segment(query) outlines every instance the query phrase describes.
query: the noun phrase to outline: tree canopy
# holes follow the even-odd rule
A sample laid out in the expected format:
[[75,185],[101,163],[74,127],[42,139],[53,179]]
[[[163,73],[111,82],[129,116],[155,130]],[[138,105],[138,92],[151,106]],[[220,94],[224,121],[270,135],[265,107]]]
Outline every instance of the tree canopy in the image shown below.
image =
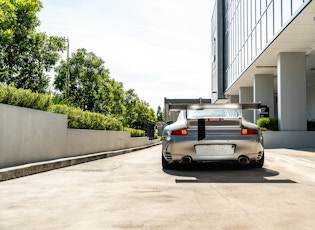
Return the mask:
[[84,110],[88,110],[94,112],[100,112],[106,115],[114,114],[120,116],[124,113],[123,96],[124,91],[122,83],[110,78],[109,74],[109,70],[105,68],[104,63],[105,63],[101,58],[96,56],[93,52],[88,52],[86,49],[82,48],[74,52],[68,60],[62,60],[58,66],[55,69],[56,74],[54,82],[54,87],[62,93],[63,97],[66,97],[66,92],[67,88],[66,84],[67,72],[69,69],[69,93],[68,97],[71,105],[79,107]]
[[57,66],[61,53],[66,50],[66,44],[67,40],[65,37],[49,36],[45,33],[40,33],[35,30],[41,24],[36,14],[44,7],[39,0],[0,0],[0,83],[4,83],[9,84],[17,88],[22,88],[37,92],[47,92],[50,79],[48,73],[51,69],[55,69],[56,75],[53,84],[55,89],[59,91],[56,98],[60,101],[64,100],[71,105],[93,112],[98,112],[108,116],[114,116],[122,122],[125,127],[136,128],[143,128],[148,120],[155,122],[156,118],[154,112],[145,101],[140,100],[138,96],[133,89],[125,91],[122,83],[111,78],[109,74],[109,69],[105,68],[105,62],[99,57],[83,48],[79,49],[75,52],[66,60],[61,60]]
[[155,122],[156,122],[156,118],[154,114],[154,110],[148,107],[150,106],[144,101],[140,100],[140,99],[133,89],[130,89],[125,91],[124,105],[126,109],[125,117],[124,121],[123,121],[125,125],[130,127],[133,128],[143,129],[146,124],[148,121]]
[[54,86],[61,94],[64,99],[66,97],[67,85],[67,71],[69,71],[69,91],[68,98],[71,105],[78,107],[82,109],[114,116],[121,119],[125,127],[138,128],[142,128],[143,129],[148,120],[152,121],[156,120],[154,112],[145,101],[140,100],[138,96],[133,89],[125,90],[122,82],[119,82],[111,78],[109,74],[109,70],[105,68],[105,63],[102,59],[92,52],[88,52],[86,49],[82,48],[74,52],[68,60],[62,60],[58,66],[55,69],[56,74],[54,82]]
[[32,91],[44,92],[48,89],[49,83],[49,78],[47,72],[56,64],[60,57],[59,53],[65,49],[66,40],[64,37],[48,36],[44,33],[37,33],[36,29],[40,24],[40,22],[36,15],[42,8],[42,3],[38,0],[5,0],[0,2],[0,82],[11,84],[18,88],[32,89]]
[[164,114],[160,106],[159,105],[157,109],[156,116],[158,121],[164,121]]

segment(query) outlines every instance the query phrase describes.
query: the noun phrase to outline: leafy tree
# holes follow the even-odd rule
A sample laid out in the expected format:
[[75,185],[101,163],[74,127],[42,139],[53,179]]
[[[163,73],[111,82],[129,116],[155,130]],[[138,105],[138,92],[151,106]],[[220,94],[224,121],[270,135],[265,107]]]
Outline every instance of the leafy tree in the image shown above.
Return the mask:
[[158,106],[156,116],[158,121],[164,121],[164,112],[163,114],[162,110],[160,106]]
[[59,66],[55,67],[56,76],[54,82],[54,87],[61,92],[64,98],[66,97],[66,80],[68,68],[70,73],[69,80],[69,95],[68,97],[71,105],[79,107],[84,110],[88,110],[94,112],[99,112],[108,115],[115,115],[120,118],[123,114],[125,109],[123,104],[124,92],[122,83],[110,78],[109,74],[109,70],[104,67],[104,61],[100,58],[96,56],[93,52],[89,52],[85,49],[81,48],[71,55],[68,61],[64,60],[61,61]]
[[49,83],[49,79],[47,72],[56,64],[60,57],[59,52],[65,50],[66,39],[62,37],[48,36],[44,33],[36,33],[36,28],[40,23],[36,15],[42,8],[42,3],[38,0],[4,0],[0,2],[0,81],[9,84],[13,84],[14,87],[29,89],[39,92],[43,92],[47,90]]
[[124,102],[124,90],[123,83],[121,82],[116,81],[113,79],[110,80],[110,81],[112,89],[112,97],[110,102],[111,108],[111,113],[117,116],[118,117],[122,117],[125,113],[126,107],[125,109]]
[[156,117],[152,108],[149,108],[149,104],[147,102],[143,101],[141,101],[137,108],[138,112],[138,116],[133,128],[142,129],[146,129],[146,126],[148,122],[151,122],[156,123]]
[[133,89],[128,89],[130,90],[125,91],[125,94],[124,105],[126,108],[125,116],[123,121],[125,126],[138,129],[146,129],[147,121],[156,122],[156,117],[155,117],[153,109],[149,108],[149,104],[144,101],[140,100],[140,99]]
[[135,126],[135,122],[136,124],[138,118],[139,106],[141,102],[138,96],[135,92],[134,89],[130,89],[126,91],[125,92],[124,101],[124,105],[126,109],[124,118],[123,122],[126,127],[136,128]]
[[66,60],[61,60],[60,65],[55,68],[56,75],[54,83],[54,87],[61,92],[59,100],[66,97],[66,80],[68,68],[70,73],[68,102],[73,106],[77,106],[84,110],[88,110],[94,112],[99,112],[108,116],[112,115],[119,119],[125,127],[140,129],[146,129],[146,125],[148,120],[156,122],[156,118],[153,109],[150,109],[148,104],[140,99],[133,89],[124,91],[123,83],[116,81],[109,76],[109,70],[104,67],[104,61],[93,53],[82,48],[71,54],[71,58],[68,59],[68,65]]

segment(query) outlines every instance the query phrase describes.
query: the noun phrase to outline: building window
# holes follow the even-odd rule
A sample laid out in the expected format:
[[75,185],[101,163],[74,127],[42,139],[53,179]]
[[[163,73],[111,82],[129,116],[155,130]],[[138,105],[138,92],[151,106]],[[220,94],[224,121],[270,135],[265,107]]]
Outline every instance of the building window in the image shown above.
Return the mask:
[[292,0],[292,14],[294,14],[303,4],[303,0]]
[[292,7],[291,9],[291,0],[282,0],[282,26],[285,25],[290,18],[292,14],[291,11]]
[[256,54],[258,54],[260,52],[261,48],[261,22],[259,21],[256,26]]
[[268,6],[267,13],[267,40],[268,42],[271,41],[274,36],[274,12],[273,3],[272,3]]
[[259,21],[261,13],[261,7],[260,9],[261,4],[260,6],[260,0],[256,0],[256,23]]
[[282,17],[281,2],[280,0],[276,0],[275,2],[274,0],[274,9],[277,9],[274,12],[274,31],[275,35],[279,30],[280,32],[280,30],[282,26]]
[[261,39],[262,47],[265,47],[267,40],[267,26],[266,13],[264,13],[261,20]]
[[301,8],[302,6],[307,4],[311,0],[224,0],[225,5],[224,9],[225,14],[224,31],[225,39],[224,44],[225,48],[224,81],[225,87],[228,88],[243,72],[255,59],[263,50],[285,26]]

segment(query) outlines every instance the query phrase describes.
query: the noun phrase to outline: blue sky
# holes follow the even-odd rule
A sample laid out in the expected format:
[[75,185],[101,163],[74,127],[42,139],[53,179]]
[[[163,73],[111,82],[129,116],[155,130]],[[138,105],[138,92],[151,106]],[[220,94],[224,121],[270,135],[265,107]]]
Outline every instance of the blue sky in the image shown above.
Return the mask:
[[214,0],[88,0],[73,0],[69,1],[61,0],[42,0],[44,8],[38,15],[42,25],[37,31],[44,31],[49,35],[53,35],[69,37],[70,43],[70,52],[74,52],[79,48],[84,48],[102,58],[105,62],[105,67],[110,70],[110,76],[116,80],[124,83],[125,90],[133,88],[140,98],[149,103],[154,110],[159,106],[164,107],[164,97],[171,98],[210,98],[211,86],[211,22]]

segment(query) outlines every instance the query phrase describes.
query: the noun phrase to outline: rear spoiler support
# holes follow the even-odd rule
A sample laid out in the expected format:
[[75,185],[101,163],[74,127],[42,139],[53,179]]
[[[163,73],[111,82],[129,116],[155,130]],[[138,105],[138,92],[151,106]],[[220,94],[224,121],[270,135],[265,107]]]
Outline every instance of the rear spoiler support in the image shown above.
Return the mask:
[[261,108],[261,104],[260,102],[258,103],[241,103],[240,106],[241,104],[241,109],[246,110],[244,109],[248,110],[252,110],[250,109],[254,110],[259,109]]

